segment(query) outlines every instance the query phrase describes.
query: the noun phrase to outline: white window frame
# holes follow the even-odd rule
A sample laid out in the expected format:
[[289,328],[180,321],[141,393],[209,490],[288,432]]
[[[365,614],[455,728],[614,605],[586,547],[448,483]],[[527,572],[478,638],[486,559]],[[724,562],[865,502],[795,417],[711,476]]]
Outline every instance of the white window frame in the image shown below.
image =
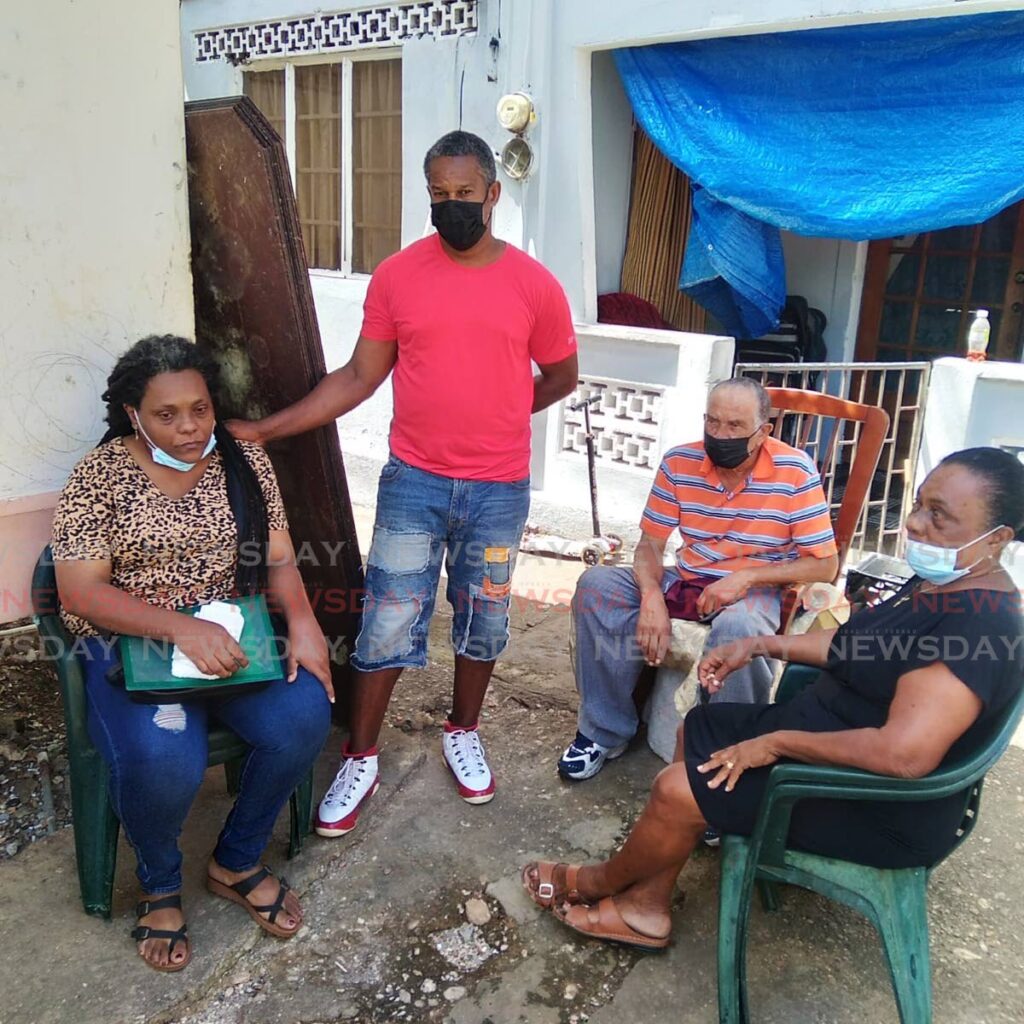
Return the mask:
[[341,180],[340,211],[341,215],[340,242],[341,269],[307,267],[309,273],[318,277],[351,279],[369,281],[371,274],[353,271],[351,258],[354,232],[352,166],[353,111],[352,102],[353,64],[360,62],[402,59],[402,47],[382,47],[348,54],[312,55],[306,57],[286,60],[260,60],[257,64],[243,67],[244,73],[256,73],[283,70],[285,87],[285,135],[283,139],[293,191],[297,189],[296,154],[297,121],[296,113],[295,70],[297,66],[341,64]]

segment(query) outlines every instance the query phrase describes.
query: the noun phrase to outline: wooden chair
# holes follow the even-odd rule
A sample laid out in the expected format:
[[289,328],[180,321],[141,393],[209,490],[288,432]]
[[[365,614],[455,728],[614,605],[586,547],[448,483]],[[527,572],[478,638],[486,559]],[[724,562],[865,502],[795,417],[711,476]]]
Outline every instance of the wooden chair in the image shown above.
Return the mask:
[[[888,429],[889,416],[883,409],[821,393],[787,388],[766,388],[772,403],[773,434],[780,435],[784,425],[793,438],[793,446],[807,452],[819,470],[840,554],[834,583],[841,573],[863,512]],[[664,759],[669,760],[674,747],[676,726],[681,719],[676,709],[675,694],[681,689],[696,698],[695,668],[711,627],[692,622],[674,619],[672,639],[665,659],[655,674],[648,714],[648,744]],[[794,616],[801,589],[791,586],[784,592],[780,633],[786,632]]]
[[[59,601],[51,551],[47,546],[36,563],[31,586],[34,619],[48,656],[54,663],[61,689],[67,734],[73,826],[81,895],[86,913],[110,919],[119,827],[108,793],[109,770],[88,734],[85,686],[81,667],[59,615]],[[242,765],[249,748],[236,734],[223,726],[210,727],[208,738],[208,766],[224,764],[229,792],[236,793]],[[288,857],[300,853],[304,837],[312,831],[313,781],[311,770],[290,797],[290,835]]]
[[[747,930],[753,887],[759,885],[767,910],[777,910],[776,883],[786,883],[804,887],[858,911],[871,921],[882,939],[901,1024],[932,1024],[931,985],[926,889],[932,868],[881,869],[788,849],[786,843],[793,806],[801,799],[924,801],[962,793],[964,810],[961,823],[952,839],[958,848],[977,822],[984,776],[1005,751],[1024,713],[1024,688],[994,724],[986,743],[975,753],[919,779],[895,779],[855,769],[794,764],[776,765],[772,770],[752,836],[723,835],[718,934],[718,987],[720,1024],[749,1024],[745,974]],[[819,670],[793,663],[786,668],[775,699],[783,703],[819,675]]]
[[[793,446],[806,452],[817,466],[829,507],[839,553],[839,561],[835,579],[839,578],[861,519],[889,426],[889,414],[880,408],[816,392],[785,388],[767,388],[772,404],[772,420],[776,437],[780,435],[784,424],[793,431]],[[797,596],[791,589],[789,598],[791,610]],[[784,613],[783,629],[788,621]]]

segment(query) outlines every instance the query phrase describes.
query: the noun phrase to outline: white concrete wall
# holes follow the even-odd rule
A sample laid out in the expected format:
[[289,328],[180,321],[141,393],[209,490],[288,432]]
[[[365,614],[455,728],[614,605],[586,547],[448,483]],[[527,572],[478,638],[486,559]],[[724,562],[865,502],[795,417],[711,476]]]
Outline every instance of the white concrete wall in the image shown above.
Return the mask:
[[[600,185],[599,195],[622,194],[623,155],[608,163],[609,146],[625,122],[623,98],[608,73],[608,58],[600,56],[591,68],[594,52],[623,46],[729,34],[743,34],[931,15],[962,14],[1007,6],[992,0],[782,0],[769,6],[750,0],[712,0],[686,5],[654,0],[517,0],[500,5],[494,0],[480,0],[478,34],[457,39],[420,38],[403,44],[405,180],[403,190],[403,241],[420,236],[426,217],[426,198],[419,175],[422,153],[442,133],[459,125],[479,133],[498,150],[509,137],[495,122],[494,107],[502,93],[524,89],[536,100],[538,120],[528,136],[536,151],[536,172],[524,183],[505,182],[505,198],[498,215],[498,233],[539,256],[564,284],[575,312],[588,322],[594,319],[597,288],[614,280],[613,245],[597,267],[595,236],[618,237],[622,223],[596,222],[605,212],[604,204],[595,215],[595,179]],[[307,13],[321,6],[306,0],[184,0],[181,18],[187,90],[192,99],[240,92],[241,71],[223,62],[195,65],[191,59],[191,34],[195,29]],[[841,290],[815,289],[814,300],[838,325],[849,302]],[[338,10],[370,6],[365,1],[324,4],[323,9]],[[854,263],[849,253],[838,254],[841,272]],[[605,105],[600,118],[591,118],[594,98]],[[493,37],[500,41],[496,57],[488,44]]]
[[[698,440],[702,435],[707,391],[712,384],[732,376],[733,341],[729,338],[609,325],[577,325],[581,376],[618,379],[626,366],[629,380],[664,388],[663,415],[660,427],[659,454],[677,444]],[[536,492],[531,519],[550,530],[565,529],[586,519],[590,506],[588,469],[584,455],[561,449],[561,415],[551,412],[544,485]],[[628,540],[638,537],[638,524],[653,480],[654,470],[624,467],[603,458],[596,460],[602,517]]]
[[[406,42],[401,48],[403,87],[403,183],[402,242],[405,246],[429,231],[429,204],[422,172],[422,155],[439,136],[459,125],[460,104],[463,127],[486,138],[497,150],[507,136],[496,124],[494,112],[499,96],[513,88],[486,81],[495,69],[487,44],[492,34],[498,34],[497,5],[489,4],[481,13],[481,29],[475,36],[452,39],[425,38]],[[306,13],[318,9],[338,11],[368,6],[366,2],[335,2],[324,6],[303,0],[188,0],[181,7],[181,35],[186,94],[193,100],[241,94],[244,69],[222,61],[195,64],[191,56],[192,33],[198,29]],[[328,371],[345,364],[352,353],[360,326],[368,278],[313,270],[310,277]],[[369,460],[365,476],[386,459],[392,406],[391,382],[387,381],[374,396],[339,422],[339,434],[346,457]],[[525,248],[519,192],[528,187],[504,180],[505,192],[494,217],[496,235]],[[509,17],[504,32],[514,31]]]
[[[496,215],[496,233],[541,259],[562,282],[578,322],[594,324],[597,292],[617,288],[628,209],[630,111],[607,49],[726,34],[752,33],[994,9],[997,3],[906,0],[781,0],[770,6],[750,0],[708,0],[687,5],[656,0],[480,0],[477,34],[456,39],[420,38],[403,44],[403,245],[423,235],[429,209],[421,175],[422,154],[439,135],[458,126],[479,133],[498,152],[510,136],[495,121],[495,106],[501,94],[522,89],[534,98],[538,119],[527,135],[536,153],[535,172],[523,183],[503,179],[503,196]],[[790,261],[789,291],[804,294],[830,318],[827,339],[831,359],[852,356],[863,263],[863,245],[790,237],[786,242]],[[367,0],[318,5],[306,0],[183,0],[181,21],[186,83],[190,99],[240,93],[241,71],[223,62],[195,65],[190,57],[193,30],[263,19],[369,6]],[[358,331],[365,281],[311,274],[328,367],[340,366],[350,354]],[[556,410],[534,418],[534,484],[572,508],[588,491],[578,486],[581,457],[558,455],[560,416]],[[388,386],[339,425],[343,449],[371,467],[385,457],[391,391]],[[654,343],[637,339],[624,345],[584,330],[580,348],[581,366],[603,366],[608,377],[651,383],[649,366],[665,356],[641,357]],[[628,481],[608,486],[609,502],[628,511],[642,488]],[[696,389],[686,397],[687,409],[702,412],[704,399]],[[692,379],[704,382],[703,370]]]
[[827,318],[825,338],[828,362],[851,362],[854,356],[867,248],[867,243],[801,236],[783,231],[782,238],[786,264],[787,294],[804,296],[811,306],[822,310]]
[[946,455],[963,448],[988,445],[1000,440],[1024,447],[1024,417],[1019,413],[1024,404],[1024,364],[995,361],[976,363],[952,356],[933,361],[915,487]]
[[[919,487],[929,472],[947,455],[966,448],[1002,444],[1024,449],[1024,416],[1019,412],[1024,405],[1024,365],[1016,363],[994,362],[973,363],[961,358],[947,357],[933,363],[915,486]],[[1024,589],[1024,544],[1013,544],[1004,560],[1018,586]]]
[[627,234],[632,172],[633,113],[610,51],[593,53],[591,90],[594,181],[594,200],[597,294],[618,292]]
[[101,431],[100,390],[114,357],[144,333],[193,333],[181,72],[175,5],[109,0],[101,5],[54,0],[45,4],[16,4],[4,17],[0,66],[0,107],[4,112],[4,142],[0,150],[0,219],[4,264],[0,282],[1,325],[0,376],[5,386],[5,401],[0,404],[0,498],[20,497],[60,487],[72,463],[92,445]]
[[20,613],[27,568],[47,535],[53,501],[70,468],[96,441],[103,430],[100,392],[115,357],[145,333],[193,333],[180,54],[176,4],[142,4],[127,0],[87,4],[66,0],[9,6],[0,25],[0,100],[4,137],[0,152],[0,378],[5,386],[0,421],[0,622]]

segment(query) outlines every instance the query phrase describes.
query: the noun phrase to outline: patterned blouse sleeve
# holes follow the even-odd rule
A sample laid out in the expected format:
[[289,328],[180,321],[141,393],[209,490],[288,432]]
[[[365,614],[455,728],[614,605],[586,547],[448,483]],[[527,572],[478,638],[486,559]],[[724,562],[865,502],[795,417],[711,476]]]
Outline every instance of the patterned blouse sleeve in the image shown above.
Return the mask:
[[277,479],[270,458],[260,446],[247,442],[239,442],[260,483],[267,509],[268,526],[270,530],[288,530],[288,523]]
[[109,560],[112,556],[115,515],[114,501],[101,450],[97,449],[81,460],[73,469],[61,493],[54,515],[51,540],[54,559],[59,560]]

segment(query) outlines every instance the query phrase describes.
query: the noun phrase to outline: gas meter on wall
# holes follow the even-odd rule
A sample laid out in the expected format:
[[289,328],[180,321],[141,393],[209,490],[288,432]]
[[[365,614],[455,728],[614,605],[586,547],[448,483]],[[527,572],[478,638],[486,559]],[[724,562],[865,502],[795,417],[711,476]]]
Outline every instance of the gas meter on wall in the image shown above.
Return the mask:
[[499,101],[497,108],[497,118],[501,126],[507,130],[516,134],[522,134],[536,118],[532,101],[527,94],[520,92],[515,92],[503,96]]
[[513,133],[514,137],[503,147],[501,154],[501,166],[508,177],[515,181],[522,181],[527,177],[532,169],[534,161],[533,149],[523,133],[536,121],[536,115],[531,98],[526,93],[516,92],[504,95],[497,105],[497,119],[502,127]]
[[517,181],[525,179],[532,168],[534,158],[532,149],[526,139],[520,136],[515,136],[506,144],[501,153],[500,161],[502,168],[510,179]]

